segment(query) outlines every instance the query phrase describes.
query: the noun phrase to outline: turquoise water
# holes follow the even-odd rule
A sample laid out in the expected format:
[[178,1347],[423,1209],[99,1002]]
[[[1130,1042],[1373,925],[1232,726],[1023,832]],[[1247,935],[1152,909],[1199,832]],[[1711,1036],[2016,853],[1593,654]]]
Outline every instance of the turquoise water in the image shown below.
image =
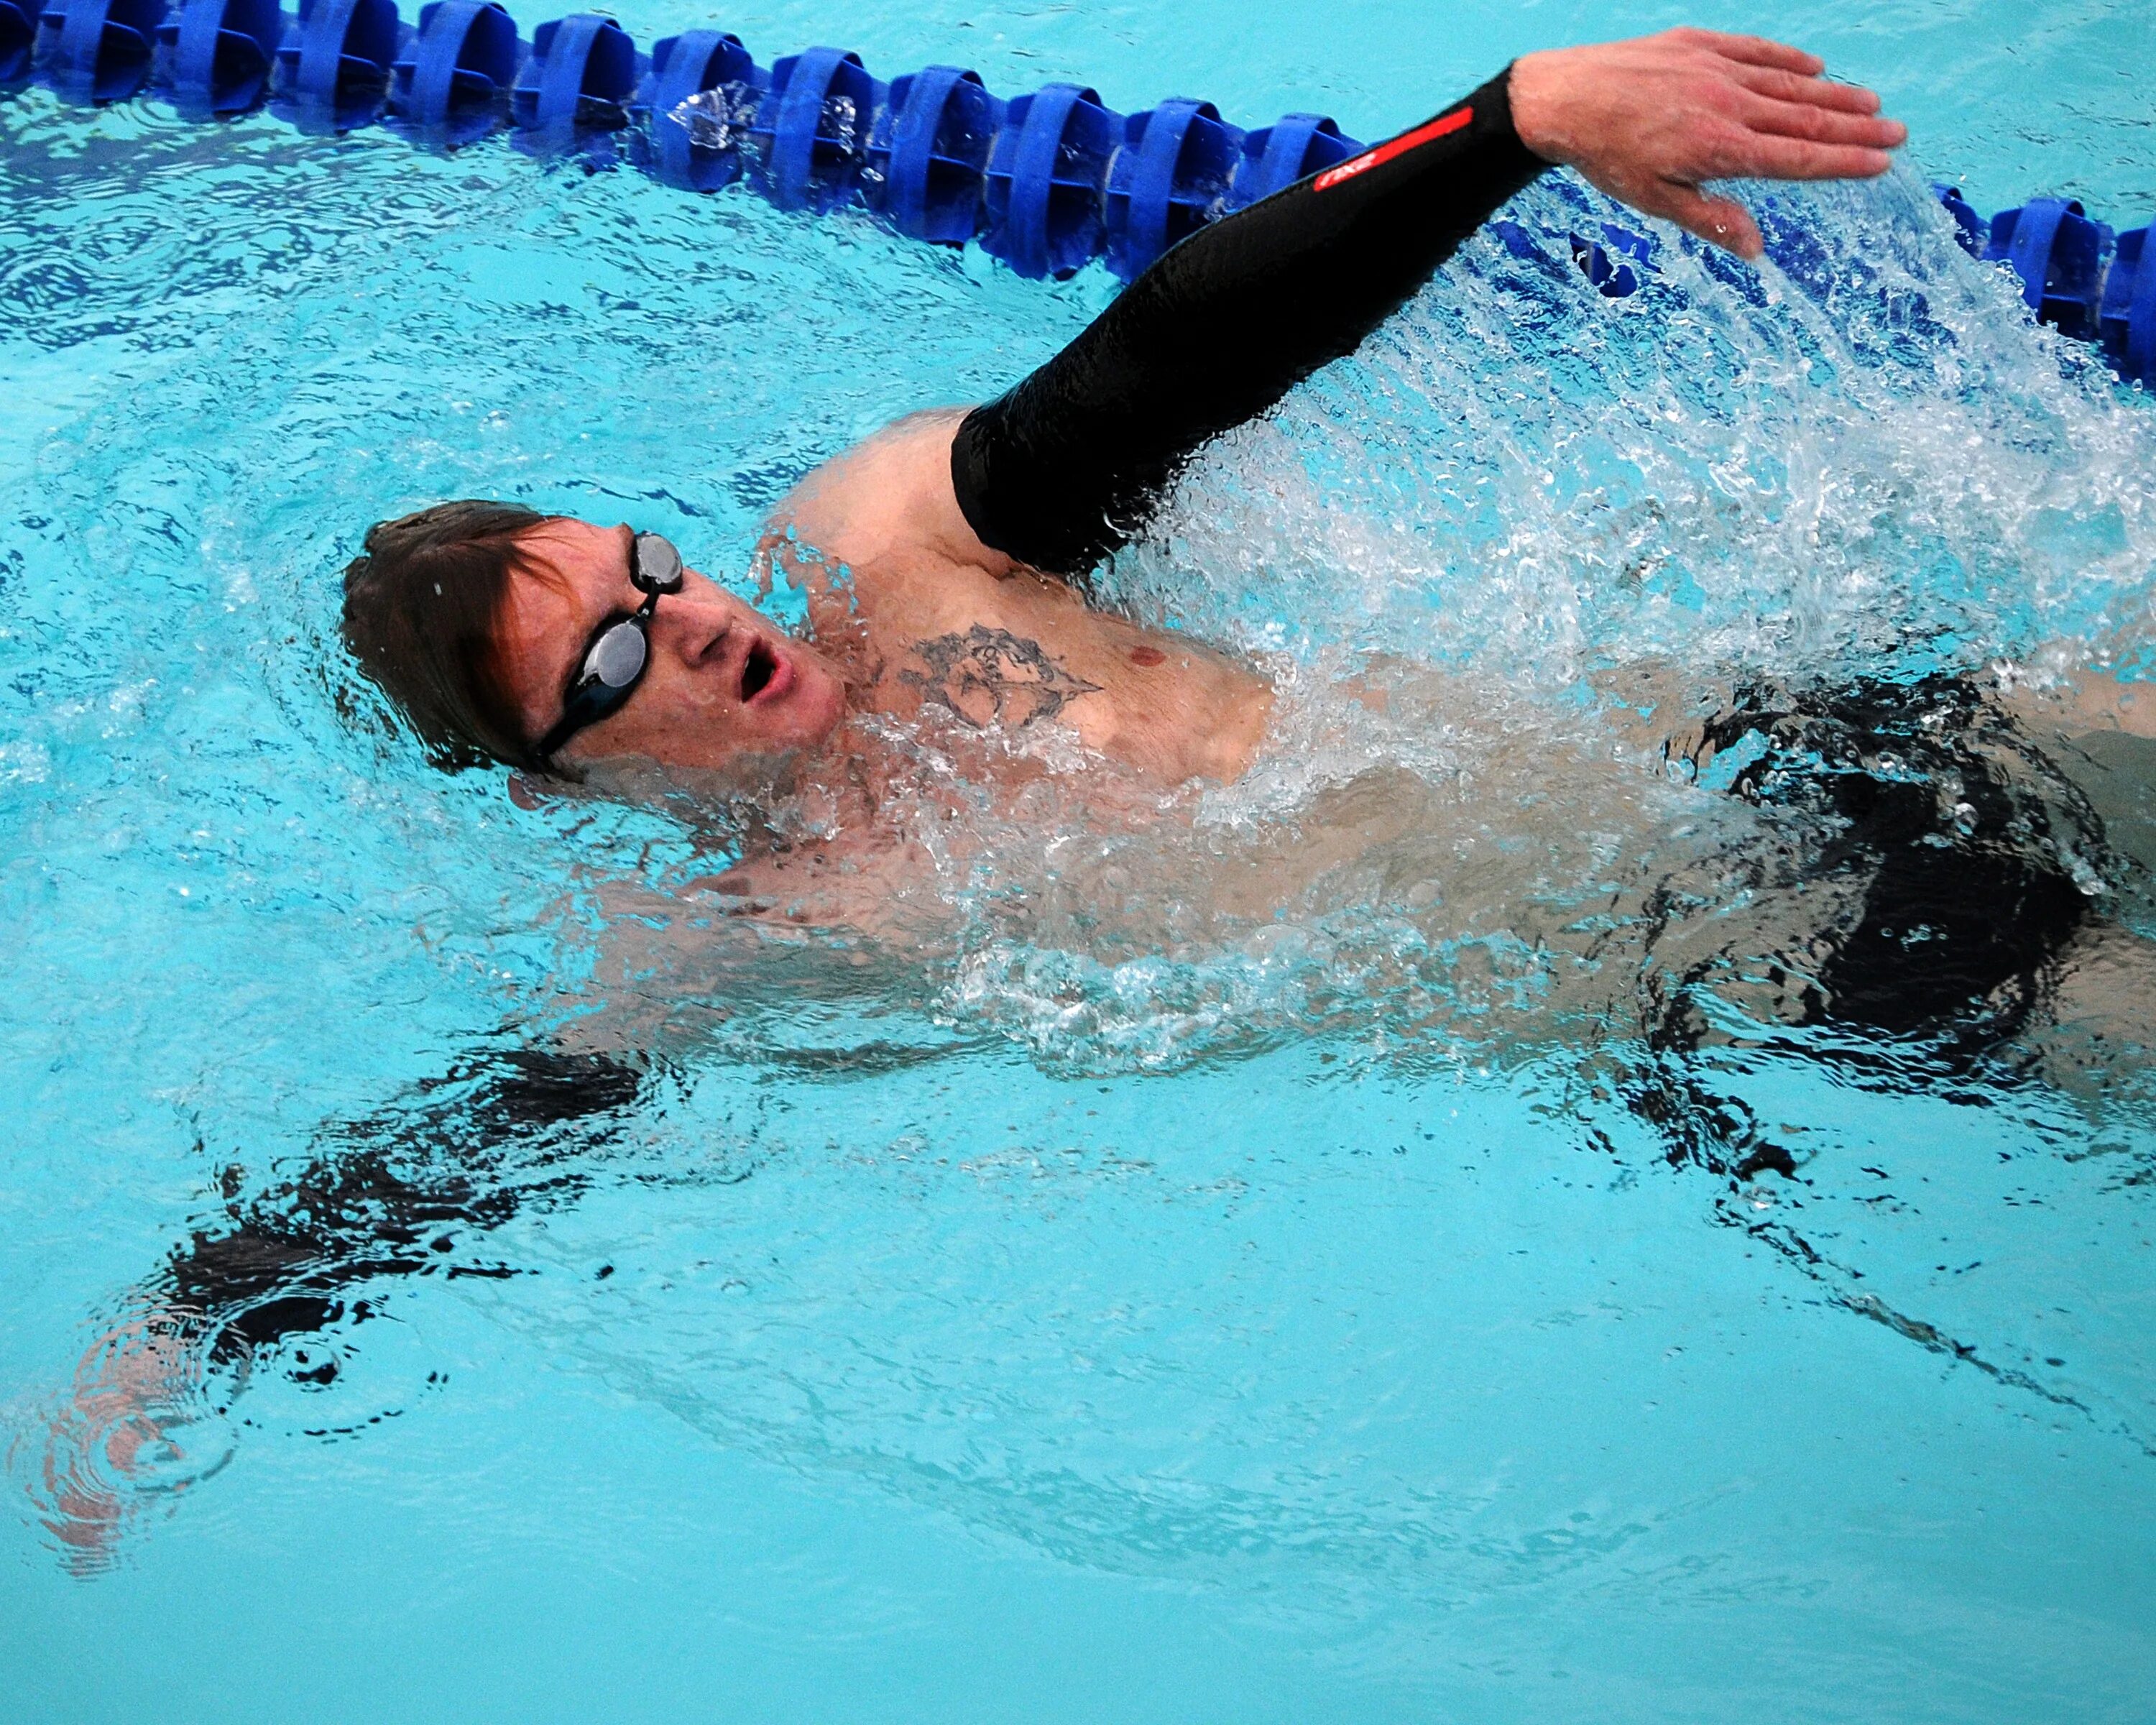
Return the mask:
[[[1251,779],[1137,829],[1064,799],[980,816],[905,898],[911,945],[727,930],[680,893],[725,842],[695,810],[511,801],[498,778],[441,778],[377,727],[333,647],[336,571],[372,518],[448,495],[504,495],[670,532],[702,567],[742,572],[763,511],[803,470],[900,412],[987,395],[1068,339],[1111,291],[1097,271],[1051,288],[879,232],[534,162],[499,143],[444,162],[376,135],[308,141],[263,117],[204,131],[151,100],[86,116],[33,90],[1,100],[0,807],[12,985],[0,1014],[0,1381],[12,1509],[0,1518],[0,1677],[11,1718],[2141,1720],[2156,1689],[2156,1241],[2148,752],[2097,748],[2107,850],[2061,840],[2096,908],[2043,1012],[1979,1053],[1778,1019],[1762,968],[1801,952],[1825,826],[1671,778],[1607,697],[1618,666],[1649,666],[1658,702],[1695,712],[1735,679],[2140,663],[2156,589],[2155,418],[1953,248],[1921,182],[1957,178],[1982,208],[2067,190],[2124,226],[2156,215],[2145,8],[1785,9],[1772,24],[1881,90],[1917,135],[1902,179],[1780,196],[1759,275],[1669,244],[1647,292],[1604,302],[1563,258],[1584,194],[1554,182],[1522,202],[1541,262],[1481,242],[1363,354],[1214,453],[1113,580],[1132,606],[1257,656],[1286,690],[1281,740]],[[1322,105],[1363,136],[1412,121],[1526,47],[1676,20],[1600,7],[1332,8],[1306,19],[1205,6],[727,13],[758,57],[840,39],[882,74],[956,59],[1005,92],[1075,74],[1119,107],[1194,93],[1246,123]],[[215,1266],[220,1343],[143,1374],[141,1346]],[[1337,691],[1375,654],[1406,692],[1382,721]],[[162,1431],[122,1469],[104,1440],[149,1411]],[[1294,860],[1364,819],[1383,830],[1322,868]],[[649,4],[622,13],[640,40],[702,19]],[[1681,994],[1712,1031],[1674,1036]]]

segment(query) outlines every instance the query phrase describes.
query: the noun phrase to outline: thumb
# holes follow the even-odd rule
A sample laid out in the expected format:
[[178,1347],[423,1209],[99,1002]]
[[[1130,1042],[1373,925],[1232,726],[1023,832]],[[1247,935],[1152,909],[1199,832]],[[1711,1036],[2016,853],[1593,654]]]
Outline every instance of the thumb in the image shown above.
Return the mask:
[[1660,206],[1650,213],[1663,216],[1700,238],[1748,259],[1756,259],[1763,253],[1763,241],[1754,220],[1743,205],[1731,198],[1704,195],[1695,187],[1665,181]]

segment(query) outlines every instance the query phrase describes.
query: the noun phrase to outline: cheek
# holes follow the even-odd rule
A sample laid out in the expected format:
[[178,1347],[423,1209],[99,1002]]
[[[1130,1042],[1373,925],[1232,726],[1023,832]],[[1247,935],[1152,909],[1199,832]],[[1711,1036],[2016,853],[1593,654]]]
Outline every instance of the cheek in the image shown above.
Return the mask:
[[685,764],[711,765],[714,757],[728,752],[741,728],[742,716],[737,706],[693,680],[656,674],[648,677],[604,732],[601,741],[606,751],[649,755],[653,758]]
[[783,721],[797,742],[813,744],[822,742],[838,726],[846,714],[845,688],[842,680],[819,666],[788,706]]

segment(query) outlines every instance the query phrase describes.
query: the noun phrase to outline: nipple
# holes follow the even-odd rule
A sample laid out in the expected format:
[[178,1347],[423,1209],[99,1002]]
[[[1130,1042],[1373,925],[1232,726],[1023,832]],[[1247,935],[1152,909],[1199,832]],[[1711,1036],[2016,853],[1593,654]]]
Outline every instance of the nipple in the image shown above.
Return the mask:
[[1131,663],[1137,666],[1148,668],[1157,666],[1163,663],[1166,656],[1163,651],[1152,646],[1143,644],[1131,649],[1128,656]]

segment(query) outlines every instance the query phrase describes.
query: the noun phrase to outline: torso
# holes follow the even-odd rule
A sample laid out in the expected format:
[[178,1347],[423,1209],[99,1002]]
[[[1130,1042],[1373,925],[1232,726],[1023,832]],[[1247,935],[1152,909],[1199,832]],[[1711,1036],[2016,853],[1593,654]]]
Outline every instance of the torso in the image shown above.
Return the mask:
[[770,542],[787,576],[806,587],[816,643],[848,662],[864,706],[903,718],[925,717],[1006,734],[1060,725],[1099,754],[1171,785],[1200,778],[1225,783],[1240,775],[1255,752],[1271,709],[1270,687],[1251,670],[1187,639],[1090,608],[1066,583],[1020,566],[988,567],[949,500],[947,480],[951,418],[922,418],[903,425],[810,479],[779,514],[798,540]]
[[1222,656],[1176,637],[1088,608],[1064,583],[1025,571],[999,580],[976,568],[927,567],[857,588],[875,680],[868,691],[875,707],[901,716],[943,718],[977,729],[1019,732],[1047,723],[1066,726],[1090,749],[1171,784],[1199,778],[1227,783],[1240,774],[1257,747],[1271,701],[1264,681]]

